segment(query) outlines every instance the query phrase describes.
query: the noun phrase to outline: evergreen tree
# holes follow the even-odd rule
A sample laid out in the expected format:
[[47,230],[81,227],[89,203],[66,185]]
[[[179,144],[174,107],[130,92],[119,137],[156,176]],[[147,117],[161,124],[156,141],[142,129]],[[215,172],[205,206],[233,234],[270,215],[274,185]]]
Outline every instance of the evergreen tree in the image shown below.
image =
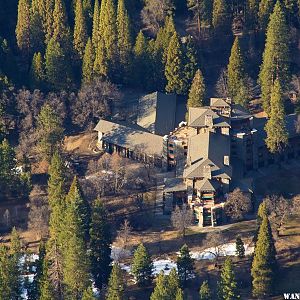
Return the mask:
[[111,274],[110,275],[108,286],[108,290],[106,298],[106,300],[121,300],[123,299],[124,287],[124,282],[123,278],[122,271],[118,263],[114,263]]
[[188,91],[191,85],[193,79],[197,70],[198,65],[197,62],[197,54],[195,46],[191,36],[189,36],[185,44],[184,55],[185,56],[184,61],[184,78],[185,84],[184,91],[185,95]]
[[43,277],[45,257],[46,255],[46,250],[45,243],[42,241],[41,240],[39,247],[39,257],[36,263],[36,269],[33,282],[32,284],[31,299],[39,299],[41,292],[41,285]]
[[164,275],[163,271],[159,274],[156,280],[156,285],[152,294],[151,295],[150,299],[153,300],[162,300],[160,299],[168,300],[172,300],[177,299],[177,295],[180,289],[179,282],[178,273],[177,275],[176,269],[172,269],[169,275]]
[[172,38],[176,31],[174,20],[172,16],[167,16],[165,20],[165,24],[163,29],[158,32],[156,40],[156,45],[157,47],[161,47],[163,51],[163,55],[162,59],[164,64],[166,63],[168,54],[169,45]]
[[187,105],[187,109],[191,107],[200,107],[204,105],[205,97],[205,86],[204,79],[202,73],[200,69],[198,69],[194,77],[189,93]]
[[40,283],[39,300],[51,300],[55,299],[49,276],[48,269],[48,261],[45,259],[44,258],[43,271]]
[[65,6],[63,0],[55,0],[54,8],[53,13],[53,31],[52,38],[57,42],[61,43],[65,43],[67,38],[69,38],[69,33],[70,35],[68,24],[66,11]]
[[248,0],[247,5],[247,23],[249,28],[250,26],[250,29],[256,29],[258,24],[258,20],[259,2],[261,1],[257,0]]
[[182,290],[182,289],[179,288],[177,291],[175,300],[184,300],[184,294]]
[[39,1],[35,0],[33,1],[32,2],[31,8],[30,25],[30,38],[31,50],[34,52],[44,51],[44,47],[45,35],[43,29],[43,22],[41,14],[40,4]]
[[179,255],[177,258],[177,266],[179,278],[182,284],[185,285],[188,279],[189,279],[193,276],[194,272],[194,260],[191,258],[189,249],[187,245],[186,244],[181,247]]
[[8,247],[0,243],[0,291],[1,299],[6,300],[11,300],[12,291],[11,278],[12,265],[11,264]]
[[25,55],[29,55],[30,47],[31,47],[30,40],[30,1],[28,0],[19,0],[18,7],[18,15],[16,29],[16,38],[18,47],[23,54]]
[[95,48],[98,44],[99,40],[99,16],[100,13],[99,8],[99,0],[95,0],[94,7],[93,19],[92,34],[92,42]]
[[84,291],[83,295],[81,300],[95,300],[97,299],[94,295],[92,287],[90,287]]
[[229,24],[228,15],[228,9],[227,4],[225,0],[214,0],[213,3],[212,23],[213,27],[217,30],[223,29],[222,30],[224,31]]
[[244,60],[240,47],[239,43],[239,39],[240,38],[236,37],[233,45],[231,50],[231,54],[229,59],[228,70],[228,91],[230,96],[236,104],[237,103],[243,105],[245,105],[247,99],[243,99],[243,102],[239,103],[240,97],[246,82],[246,76],[244,68]]
[[21,293],[21,286],[22,280],[21,278],[22,268],[20,265],[20,259],[22,255],[22,250],[21,239],[19,234],[15,227],[13,227],[11,234],[10,249],[9,249],[11,269],[10,272],[10,283],[9,283],[11,287],[11,298],[12,300],[19,299],[19,297]]
[[236,255],[240,258],[246,257],[245,256],[245,249],[244,244],[240,236],[239,235],[236,239]]
[[65,292],[65,297],[73,299],[81,299],[83,293],[90,285],[90,274],[89,276],[90,265],[87,253],[86,242],[86,223],[89,223],[88,210],[84,200],[82,197],[76,176],[73,181],[66,199],[67,206],[66,211],[64,225],[64,241],[65,243],[63,247],[63,275],[64,283],[66,287]]
[[184,76],[183,71],[184,73],[183,59],[182,46],[178,34],[174,33],[172,37],[169,45],[167,59],[165,67],[165,75],[167,80],[166,91],[170,93],[183,94],[185,86],[184,80]]
[[276,78],[279,79],[281,87],[286,87],[289,82],[290,75],[289,70],[289,31],[286,23],[285,16],[279,0],[275,6],[274,11],[271,16],[267,31],[265,48],[263,56],[263,61],[260,70],[259,79],[262,91],[263,107],[265,111],[269,114],[271,109],[270,104],[271,89]]
[[135,72],[134,81],[138,86],[145,86],[145,79],[144,81],[145,73],[146,72],[149,65],[148,56],[148,45],[144,35],[142,31],[140,31],[137,37],[136,42],[134,48],[134,61],[135,69],[134,67]]
[[274,244],[272,233],[269,222],[268,217],[264,215],[262,222],[260,226],[259,231],[257,242],[255,248],[251,271],[252,279],[252,292],[255,297],[265,297],[271,294],[277,267],[276,256],[276,250]]
[[73,42],[74,48],[76,51],[80,59],[82,59],[84,54],[85,47],[87,42],[88,36],[86,21],[84,15],[82,4],[82,0],[77,0],[76,3],[75,19],[74,32],[74,37]]
[[74,203],[75,206],[78,219],[79,230],[81,231],[86,242],[88,242],[89,238],[89,233],[91,218],[91,211],[89,203],[86,200],[83,196],[83,194],[81,190],[77,176],[75,176],[73,180],[68,193],[66,197],[66,202],[68,206],[70,203]]
[[240,299],[240,298],[237,287],[237,283],[235,277],[235,276],[231,259],[227,257],[224,263],[221,273],[221,279],[218,286],[218,290],[220,299],[227,300],[231,300]]
[[94,74],[93,70],[94,64],[94,51],[92,42],[90,38],[89,38],[87,43],[85,49],[82,66],[82,83],[85,84],[87,83],[91,83]]
[[108,218],[107,213],[105,209],[101,200],[97,199],[94,203],[93,208],[91,221],[90,236],[90,247],[91,267],[91,271],[97,288],[101,289],[103,285],[107,283],[111,269],[110,265],[111,263],[111,247],[112,239],[110,230],[110,226],[108,222]]
[[38,148],[40,153],[42,157],[49,160],[53,154],[59,147],[63,137],[63,129],[61,125],[61,122],[56,113],[47,103],[42,108],[38,116],[38,123],[37,130],[39,137]]
[[209,286],[208,281],[204,281],[201,286],[199,292],[200,300],[212,300],[212,294]]
[[44,12],[42,14],[43,24],[45,35],[45,43],[48,44],[53,35],[53,20],[54,16],[53,11],[54,13],[54,8],[55,0],[45,0]]
[[47,46],[45,58],[45,63],[46,75],[47,81],[51,88],[56,90],[60,90],[68,87],[71,81],[71,71],[68,59],[66,59],[66,53],[61,44],[52,38],[49,42]]
[[89,35],[90,35],[92,31],[93,12],[92,0],[83,0],[83,5],[82,3],[83,11],[83,12],[87,29],[88,36]]
[[119,69],[120,67],[120,74],[121,78],[125,77],[129,75],[129,67],[130,69],[129,63],[131,59],[132,44],[131,37],[130,25],[129,16],[126,9],[124,0],[118,0],[117,17],[117,29],[118,37],[117,41],[118,45],[118,61],[120,64]]
[[[117,31],[116,8],[113,0],[105,0],[106,2],[105,7],[105,11],[103,17],[103,35],[101,36],[101,40],[103,41],[108,62],[108,66],[109,74],[113,73],[114,68],[116,67],[117,49],[117,35],[118,37]],[[102,21],[100,18],[100,22]],[[100,25],[101,27],[101,22]]]
[[30,84],[32,89],[43,89],[45,81],[45,68],[43,58],[41,53],[39,52],[36,53],[35,52],[32,60],[32,63],[30,73]]
[[272,91],[270,104],[271,108],[271,112],[270,113],[269,118],[265,126],[265,130],[267,135],[267,137],[265,141],[268,148],[271,153],[280,152],[288,143],[288,133],[286,128],[285,119],[285,114],[283,100],[283,94],[278,77],[274,83]]
[[108,76],[108,62],[106,50],[104,44],[102,40],[98,42],[98,46],[96,48],[95,60],[94,62],[93,71],[95,75],[103,79],[106,79]]
[[144,286],[150,283],[151,283],[152,279],[153,265],[151,258],[147,250],[143,244],[140,244],[134,253],[134,255],[132,265],[132,274],[134,275],[137,282],[139,286]]
[[273,10],[275,2],[275,0],[261,0],[259,4],[259,9],[258,13],[259,23],[261,29],[265,29],[267,27],[269,20],[269,18]]

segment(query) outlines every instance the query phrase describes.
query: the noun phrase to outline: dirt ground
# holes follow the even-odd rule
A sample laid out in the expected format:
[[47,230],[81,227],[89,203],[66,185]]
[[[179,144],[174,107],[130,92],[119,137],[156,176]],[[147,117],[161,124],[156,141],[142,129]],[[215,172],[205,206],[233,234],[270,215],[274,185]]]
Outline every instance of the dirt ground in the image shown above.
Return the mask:
[[89,155],[93,154],[93,150],[95,149],[97,138],[97,133],[95,132],[87,132],[72,136],[66,136],[64,142],[64,150],[69,153],[83,155]]

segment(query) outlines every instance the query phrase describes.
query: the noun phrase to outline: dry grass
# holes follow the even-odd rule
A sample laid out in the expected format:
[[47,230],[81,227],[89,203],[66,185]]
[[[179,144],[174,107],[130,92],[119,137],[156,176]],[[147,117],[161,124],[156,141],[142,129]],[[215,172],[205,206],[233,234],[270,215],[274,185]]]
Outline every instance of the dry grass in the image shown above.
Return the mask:
[[64,142],[64,150],[69,153],[80,155],[89,155],[93,154],[93,149],[95,148],[97,137],[97,133],[95,132],[87,132],[72,136],[66,136]]

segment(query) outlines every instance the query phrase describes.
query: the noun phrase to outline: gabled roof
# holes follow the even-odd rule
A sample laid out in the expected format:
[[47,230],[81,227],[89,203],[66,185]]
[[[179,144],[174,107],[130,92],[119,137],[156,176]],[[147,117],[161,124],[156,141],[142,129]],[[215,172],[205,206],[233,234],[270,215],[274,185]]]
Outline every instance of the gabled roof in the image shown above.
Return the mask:
[[206,127],[205,120],[206,116],[212,116],[213,122],[213,127],[230,127],[229,121],[225,118],[221,116],[220,116],[215,112],[212,109],[203,107],[198,107],[200,108],[189,108],[188,123],[189,126],[194,127]]
[[220,183],[216,180],[212,179],[213,180],[206,179],[202,179],[204,180],[197,180],[195,186],[196,189],[200,191],[215,191],[220,187]]
[[217,107],[226,107],[230,108],[230,104],[228,103],[230,99],[222,98],[210,98],[210,106]]
[[156,134],[163,136],[170,133],[175,127],[175,123],[177,102],[176,95],[174,94],[166,94],[159,92],[155,92],[144,96],[139,99],[138,110],[137,124],[146,129],[150,132]]
[[240,105],[236,104],[235,104],[233,105],[232,106],[231,115],[231,119],[235,120],[248,119],[252,117],[252,116],[245,108]]
[[162,156],[163,150],[163,137],[153,134],[141,129],[139,126],[132,124],[117,123],[109,121],[104,120],[100,120],[95,128],[95,130],[103,134],[102,140],[109,143],[135,151],[140,151],[148,155]]

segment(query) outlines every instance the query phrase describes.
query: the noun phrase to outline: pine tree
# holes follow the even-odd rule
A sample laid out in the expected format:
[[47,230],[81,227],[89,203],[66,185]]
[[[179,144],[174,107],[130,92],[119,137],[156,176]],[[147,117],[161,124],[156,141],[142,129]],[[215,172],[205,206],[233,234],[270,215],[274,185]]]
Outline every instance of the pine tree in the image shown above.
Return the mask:
[[54,110],[46,103],[42,108],[38,116],[38,123],[37,130],[39,137],[38,147],[39,151],[43,158],[50,160],[53,154],[59,147],[63,137],[63,130],[60,119]]
[[144,286],[148,284],[151,283],[152,279],[153,265],[151,258],[147,250],[143,244],[140,244],[134,253],[134,255],[132,265],[132,272],[139,286]]
[[64,241],[65,245],[63,247],[63,275],[64,283],[66,287],[65,292],[65,296],[74,299],[79,299],[82,297],[83,293],[90,285],[90,265],[86,245],[86,222],[89,222],[89,218],[87,212],[87,208],[81,194],[77,179],[75,176],[66,199],[67,206],[66,211],[64,225]]
[[197,51],[191,36],[189,36],[184,46],[184,62],[183,60],[184,66],[184,70],[183,72],[185,85],[184,88],[184,93],[185,95],[188,91],[190,87],[198,67],[197,58]]
[[267,27],[269,20],[269,18],[273,10],[275,2],[275,0],[261,0],[259,4],[259,9],[258,13],[259,23],[261,29],[265,29]]
[[44,8],[45,10],[42,14],[43,24],[45,35],[45,43],[48,44],[53,35],[53,16],[55,0],[45,0],[45,4]]
[[[115,5],[113,0],[105,0],[106,2],[105,7],[105,11],[103,16],[103,35],[101,36],[101,40],[103,41],[108,62],[108,66],[109,74],[113,73],[114,68],[116,67],[117,49],[117,36],[118,36],[117,32],[116,17],[116,10]],[[100,18],[100,22],[101,22],[102,21]],[[101,27],[101,23],[100,23],[100,27]]]
[[198,69],[195,75],[190,89],[189,94],[187,105],[187,109],[191,107],[200,107],[204,105],[205,97],[205,89],[206,89],[203,76],[202,73],[200,69]]
[[29,55],[30,47],[31,47],[30,40],[30,1],[28,0],[19,0],[18,7],[18,15],[16,28],[15,33],[16,31],[16,38],[18,47],[23,54],[27,56]]
[[159,300],[163,299],[168,300],[172,300],[177,299],[177,294],[180,294],[179,289],[180,291],[180,287],[178,275],[176,269],[172,269],[169,275],[164,275],[163,271],[159,274],[156,280],[156,285],[152,294],[151,295],[150,299],[153,300]]
[[53,13],[53,31],[52,38],[57,42],[62,43],[66,42],[66,40],[69,36],[70,33],[69,30],[66,11],[65,6],[63,0],[55,0],[54,8]]
[[136,42],[134,48],[134,68],[135,72],[134,81],[138,86],[145,86],[145,79],[144,81],[145,73],[146,72],[149,65],[148,54],[148,45],[144,35],[142,31],[140,31],[136,39]]
[[92,34],[92,42],[94,47],[96,47],[98,45],[99,39],[99,13],[100,15],[99,6],[99,0],[95,0],[94,7],[93,19]]
[[40,285],[40,289],[39,294],[40,294],[38,299],[41,300],[51,300],[55,299],[49,276],[48,269],[48,262],[45,258],[44,260],[43,267],[43,272],[41,278]]
[[240,236],[239,235],[236,239],[236,255],[240,258],[246,257],[245,256],[245,249],[244,244]]
[[184,300],[184,294],[182,290],[182,289],[179,288],[177,291],[175,300]]
[[32,89],[43,89],[45,82],[45,68],[43,58],[41,53],[39,52],[36,53],[35,52],[32,60],[32,63],[30,73],[30,84]]
[[95,60],[94,62],[93,71],[95,75],[95,76],[105,79],[108,77],[108,61],[105,47],[103,42],[102,40],[98,42],[98,46],[96,48]]
[[252,279],[252,294],[256,297],[265,297],[271,294],[277,267],[276,256],[276,250],[274,244],[272,233],[269,222],[268,217],[264,215],[261,225],[260,225],[258,237],[255,248],[251,271]]
[[82,84],[84,84],[91,83],[93,79],[94,71],[93,73],[94,61],[94,51],[92,42],[90,38],[89,38],[86,45],[83,59],[82,68]]
[[117,17],[117,29],[118,37],[117,41],[118,45],[118,61],[120,64],[120,75],[122,79],[125,75],[125,81],[127,80],[126,78],[129,74],[129,67],[130,69],[129,63],[131,59],[132,44],[131,37],[130,22],[128,13],[126,9],[124,0],[118,0]]
[[182,284],[185,285],[188,279],[192,277],[194,273],[194,260],[191,258],[189,249],[187,245],[186,244],[181,247],[179,255],[177,258],[177,266],[179,278]]
[[107,212],[106,211],[101,200],[97,199],[94,203],[93,208],[91,221],[90,236],[90,248],[91,268],[91,272],[93,276],[95,284],[97,288],[101,289],[103,285],[107,283],[111,269],[110,265],[111,263],[111,247],[112,239],[110,230],[110,226],[108,222]]
[[21,294],[21,278],[22,268],[20,265],[20,259],[22,255],[22,248],[21,239],[19,234],[15,227],[13,227],[11,234],[10,248],[9,251],[11,263],[10,279],[11,293],[11,299],[19,299],[19,295]]
[[163,29],[158,32],[156,40],[156,47],[161,47],[163,51],[163,55],[162,59],[164,65],[165,64],[167,60],[169,45],[172,38],[176,31],[174,20],[172,16],[167,16],[165,20],[165,24]]
[[265,130],[267,135],[267,137],[265,141],[268,148],[271,153],[280,152],[288,143],[288,133],[286,128],[285,119],[285,114],[283,100],[283,94],[278,77],[274,83],[272,91],[270,105],[271,110],[268,121],[265,126]]
[[199,292],[199,294],[200,300],[212,300],[212,294],[209,286],[208,281],[204,281],[201,286]]
[[239,39],[240,38],[236,37],[233,45],[231,50],[231,54],[229,59],[228,70],[228,91],[230,96],[233,100],[236,103],[243,105],[247,102],[247,99],[244,99],[244,101],[240,103],[239,102],[238,100],[241,100],[241,92],[242,92],[246,82],[246,76],[244,68],[244,60],[240,47],[239,43]]
[[108,290],[106,298],[106,300],[121,300],[123,299],[124,287],[124,282],[123,278],[122,271],[118,263],[114,263],[110,276],[108,286]]
[[92,287],[90,287],[84,291],[83,295],[81,300],[95,300],[97,299],[94,295]]
[[84,17],[87,29],[87,34],[90,35],[92,31],[92,24],[93,12],[92,1],[90,0],[83,0],[83,2],[82,4]]
[[11,275],[12,267],[9,254],[9,249],[4,244],[0,244],[0,291],[1,299],[6,300],[11,300],[12,289],[11,280]]
[[74,203],[76,210],[78,221],[79,229],[83,236],[86,242],[88,242],[89,238],[89,234],[91,218],[91,211],[89,203],[87,201],[83,195],[77,176],[75,176],[73,180],[68,193],[66,197],[66,202],[68,206],[70,203]]
[[183,71],[184,73],[183,59],[182,46],[178,34],[174,33],[172,37],[169,45],[167,59],[165,67],[165,75],[167,80],[166,91],[170,93],[183,94],[185,85],[184,80],[184,76]]
[[240,298],[237,287],[237,283],[236,281],[232,263],[231,258],[227,257],[224,263],[221,273],[221,279],[218,285],[218,290],[220,299],[227,300],[231,300],[240,299]]
[[76,3],[75,19],[74,32],[74,37],[73,42],[74,48],[79,56],[80,59],[82,59],[84,54],[85,47],[87,42],[88,36],[86,21],[84,15],[82,4],[82,0],[77,0]]
[[265,47],[262,64],[260,68],[259,80],[262,92],[263,106],[264,110],[269,114],[271,109],[270,106],[271,89],[276,78],[279,79],[281,87],[287,87],[290,78],[289,65],[289,31],[286,23],[285,16],[279,0],[274,7],[274,11],[271,16],[267,31]]
[[68,65],[68,59],[66,59],[66,55],[65,51],[61,45],[61,44],[56,41],[52,38],[49,42],[46,51],[45,60],[46,78],[48,83],[52,89],[59,90],[64,89],[68,87],[71,80],[71,76],[70,65]]
[[228,11],[227,4],[225,0],[214,0],[213,3],[212,23],[213,27],[218,30],[222,29],[223,32],[226,27],[228,27],[229,20],[228,19]]
[[44,46],[45,36],[43,28],[43,22],[41,14],[41,5],[39,1],[35,0],[33,1],[32,2],[31,8],[30,25],[30,42],[32,51],[35,52],[44,51]]

